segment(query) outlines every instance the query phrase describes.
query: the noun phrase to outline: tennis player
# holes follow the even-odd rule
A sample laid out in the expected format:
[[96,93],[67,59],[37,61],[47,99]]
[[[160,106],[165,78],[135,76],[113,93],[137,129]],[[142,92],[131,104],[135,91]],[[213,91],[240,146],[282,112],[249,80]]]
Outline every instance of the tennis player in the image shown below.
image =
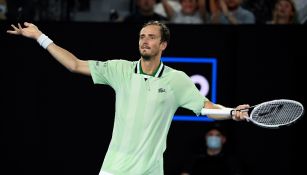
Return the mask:
[[[157,21],[150,21],[143,26],[139,34],[139,45],[140,59],[136,61],[116,60],[101,61],[89,60],[81,60],[68,51],[55,44],[49,37],[44,34],[33,24],[26,22],[17,26],[12,25],[12,30],[6,31],[11,34],[20,35],[34,39],[54,57],[55,59],[72,72],[91,76],[94,84],[103,84],[111,86],[116,91],[116,111],[113,132],[111,141],[103,162],[99,175],[163,175],[163,154],[166,149],[166,141],[172,118],[178,107],[182,107],[191,110],[198,116],[203,108],[217,109],[225,107],[213,103],[201,94],[195,85],[185,73],[167,66],[160,60],[162,53],[167,47],[170,37],[170,32],[167,26]],[[238,121],[246,119],[247,112],[236,111],[231,118]],[[208,117],[221,120],[227,117],[213,115]],[[237,110],[249,107],[249,105],[240,105],[236,107]]]

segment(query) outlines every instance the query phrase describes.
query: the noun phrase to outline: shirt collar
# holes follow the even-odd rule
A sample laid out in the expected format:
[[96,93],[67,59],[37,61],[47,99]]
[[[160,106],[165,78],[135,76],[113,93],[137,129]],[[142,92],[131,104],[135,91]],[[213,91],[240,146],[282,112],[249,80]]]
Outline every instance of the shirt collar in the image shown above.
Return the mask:
[[139,60],[136,65],[135,69],[135,73],[138,74],[140,74],[146,78],[153,77],[160,78],[162,76],[164,68],[164,65],[162,61],[160,63],[158,67],[155,71],[153,75],[149,75],[145,74],[142,70],[141,64],[141,60]]

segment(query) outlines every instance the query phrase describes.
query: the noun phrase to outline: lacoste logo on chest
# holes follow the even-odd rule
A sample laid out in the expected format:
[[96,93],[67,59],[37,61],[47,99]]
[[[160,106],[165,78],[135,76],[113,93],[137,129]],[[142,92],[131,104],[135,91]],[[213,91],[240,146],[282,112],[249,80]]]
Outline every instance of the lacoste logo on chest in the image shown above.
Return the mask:
[[158,91],[158,93],[165,93],[167,91],[163,88],[159,88]]

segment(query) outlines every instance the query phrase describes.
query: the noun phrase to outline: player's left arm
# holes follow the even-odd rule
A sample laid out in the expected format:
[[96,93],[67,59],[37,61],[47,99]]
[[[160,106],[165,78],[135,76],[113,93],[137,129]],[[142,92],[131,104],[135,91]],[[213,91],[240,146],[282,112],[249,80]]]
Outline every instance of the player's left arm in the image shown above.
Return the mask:
[[[236,110],[232,116],[232,119],[238,121],[245,120],[247,115],[249,114],[245,111],[239,111],[239,110],[248,108],[250,106],[246,104],[242,104],[244,105],[240,105],[233,109],[235,109]],[[206,101],[204,104],[204,108],[213,109],[220,109],[227,108],[222,105],[218,104],[216,104],[210,101]],[[216,115],[208,115],[208,117],[218,120],[224,120],[229,119],[228,117]]]

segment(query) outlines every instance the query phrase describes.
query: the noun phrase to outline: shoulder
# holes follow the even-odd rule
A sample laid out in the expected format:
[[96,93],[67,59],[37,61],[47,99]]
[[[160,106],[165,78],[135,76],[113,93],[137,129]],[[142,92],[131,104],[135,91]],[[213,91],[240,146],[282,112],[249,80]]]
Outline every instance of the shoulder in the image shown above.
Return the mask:
[[183,71],[177,70],[168,66],[165,66],[163,76],[165,76],[178,77],[178,76],[180,77],[186,75]]
[[130,61],[122,59],[117,59],[115,60],[110,60],[111,63],[114,64],[120,68],[118,69],[129,70],[134,68],[134,67],[137,63],[137,61]]
[[130,61],[122,59],[111,59],[110,60],[106,60],[98,61],[99,60],[93,61],[97,63],[97,64],[102,63],[110,64],[121,65],[127,65],[127,66],[132,64],[135,62],[131,61]]
[[136,64],[136,63],[131,61],[120,59],[115,59],[111,60],[102,61],[98,60],[89,60],[89,64],[93,66],[99,67],[103,66],[101,67],[116,67],[121,68],[125,69],[123,68],[134,67],[132,66]]
[[126,65],[130,64],[133,64],[133,61],[130,61],[122,59],[112,59],[114,60],[109,60],[107,61],[119,64],[128,64]]
[[190,78],[185,72],[171,68],[167,66],[165,66],[164,71],[162,77],[163,78],[164,78],[174,86],[176,87],[181,86],[187,85],[191,82],[192,82]]
[[238,9],[240,13],[240,14],[248,16],[250,16],[254,17],[254,14],[249,10],[245,8],[239,7],[239,9]]

